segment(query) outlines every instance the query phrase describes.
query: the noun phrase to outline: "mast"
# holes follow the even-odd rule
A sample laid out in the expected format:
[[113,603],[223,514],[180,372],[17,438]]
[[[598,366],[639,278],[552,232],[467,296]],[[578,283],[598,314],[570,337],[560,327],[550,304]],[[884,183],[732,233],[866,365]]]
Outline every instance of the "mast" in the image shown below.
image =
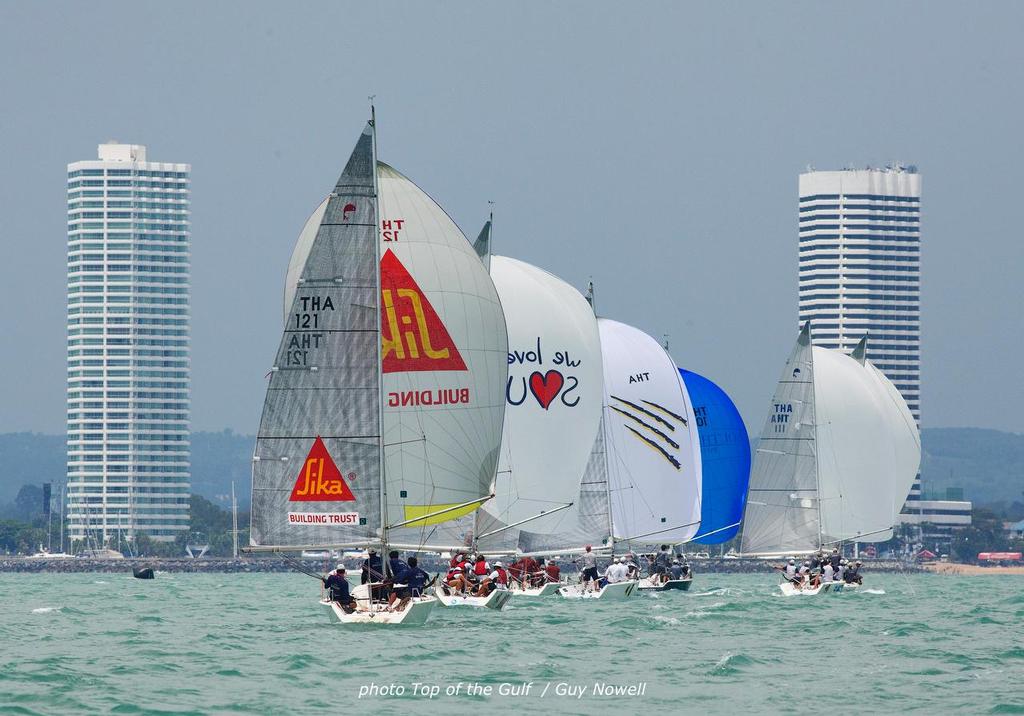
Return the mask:
[[810,320],[806,320],[801,333],[806,336],[808,347],[808,360],[811,378],[810,383],[810,401],[813,412],[812,435],[813,435],[812,450],[814,466],[816,494],[815,495],[815,508],[817,512],[817,540],[819,550],[822,545],[822,521],[820,473],[818,455],[818,417],[815,402],[815,375],[813,349],[810,333]]
[[232,490],[231,494],[232,504],[232,526],[233,548],[233,558],[238,560],[238,534],[237,511],[237,503],[236,499],[234,481],[232,481],[231,486]]
[[387,567],[386,556],[388,549],[387,481],[383,431],[384,427],[383,412],[383,373],[382,340],[380,335],[381,317],[381,243],[380,230],[381,224],[377,148],[377,133],[374,101],[375,95],[370,95],[371,123],[372,168],[374,199],[375,273],[375,325],[377,330],[376,347],[376,365],[378,388],[378,448],[380,471],[380,482],[381,550],[381,563],[386,573]]

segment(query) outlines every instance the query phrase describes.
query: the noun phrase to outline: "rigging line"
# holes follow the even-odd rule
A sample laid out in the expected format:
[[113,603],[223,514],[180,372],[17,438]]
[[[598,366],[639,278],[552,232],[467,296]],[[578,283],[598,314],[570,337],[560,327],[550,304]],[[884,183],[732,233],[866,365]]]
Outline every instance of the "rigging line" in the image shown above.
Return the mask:
[[662,417],[632,402],[611,394],[610,397],[635,409],[647,415],[666,426],[670,430],[674,431],[675,427]]
[[481,539],[517,526],[522,524],[527,523],[545,516],[554,514],[561,511],[572,507],[574,503],[568,503],[551,510],[542,512],[533,516],[505,526],[501,528],[484,533],[476,536],[476,539]]
[[674,418],[681,421],[683,425],[688,425],[688,422],[686,418],[677,414],[657,403],[643,399],[640,401],[661,411]]
[[629,426],[624,426],[640,439],[656,450],[679,471],[681,468],[681,463],[660,446],[652,440],[648,438]]
[[674,448],[678,450],[680,446],[666,434],[657,428],[628,412],[614,406],[608,406],[613,410],[631,419],[660,436]]

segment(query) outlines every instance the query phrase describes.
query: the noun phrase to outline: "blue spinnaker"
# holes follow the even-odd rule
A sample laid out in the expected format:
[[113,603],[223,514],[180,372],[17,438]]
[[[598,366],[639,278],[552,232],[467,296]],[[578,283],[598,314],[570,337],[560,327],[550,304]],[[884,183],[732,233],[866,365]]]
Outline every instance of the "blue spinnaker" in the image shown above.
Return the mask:
[[680,368],[681,374],[695,412],[701,448],[702,478],[701,528],[693,541],[705,544],[716,544],[728,541],[736,535],[744,510],[750,474],[751,458],[749,438],[743,421],[734,403],[718,385],[698,374]]

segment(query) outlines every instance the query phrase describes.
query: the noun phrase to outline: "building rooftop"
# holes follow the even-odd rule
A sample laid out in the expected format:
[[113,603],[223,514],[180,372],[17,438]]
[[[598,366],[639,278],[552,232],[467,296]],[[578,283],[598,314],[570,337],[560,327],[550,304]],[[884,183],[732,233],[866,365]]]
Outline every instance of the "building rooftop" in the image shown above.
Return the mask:
[[115,140],[111,140],[98,146],[98,158],[103,161],[122,162],[146,162],[146,145],[124,144],[120,143]]

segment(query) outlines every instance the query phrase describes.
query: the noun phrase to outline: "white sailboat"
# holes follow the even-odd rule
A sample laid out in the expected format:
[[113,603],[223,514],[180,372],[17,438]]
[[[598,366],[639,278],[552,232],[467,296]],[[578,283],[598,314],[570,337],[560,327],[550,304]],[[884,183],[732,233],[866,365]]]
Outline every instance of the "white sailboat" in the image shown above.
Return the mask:
[[[674,361],[654,338],[634,327],[606,319],[599,319],[604,360],[611,510],[615,542],[629,547],[666,544],[674,545],[690,541],[698,533],[701,517],[701,458],[693,408]],[[663,591],[670,586],[646,577],[638,582],[637,589]],[[685,588],[672,583],[670,589]]]
[[[891,539],[891,531],[920,464],[920,436],[904,398],[887,378],[866,359],[866,336],[850,354],[811,345],[809,321],[802,329],[777,386],[754,459],[743,527],[741,552],[749,556],[778,556],[807,554],[845,542],[879,542]],[[848,590],[850,585],[832,584],[827,588],[798,590],[785,582],[780,586],[784,595],[829,593]]]
[[[434,542],[446,522],[473,512],[491,496],[503,416],[507,345],[501,308],[494,287],[464,235],[441,208],[405,176],[377,160],[372,120],[361,136],[335,188],[306,224],[293,253],[285,285],[285,328],[270,379],[253,461],[251,550],[288,551],[379,547],[424,551],[453,549]],[[438,601],[434,596],[414,596],[393,612],[364,584],[352,590],[357,607],[353,614],[326,600],[321,602],[341,623],[422,624]]]

